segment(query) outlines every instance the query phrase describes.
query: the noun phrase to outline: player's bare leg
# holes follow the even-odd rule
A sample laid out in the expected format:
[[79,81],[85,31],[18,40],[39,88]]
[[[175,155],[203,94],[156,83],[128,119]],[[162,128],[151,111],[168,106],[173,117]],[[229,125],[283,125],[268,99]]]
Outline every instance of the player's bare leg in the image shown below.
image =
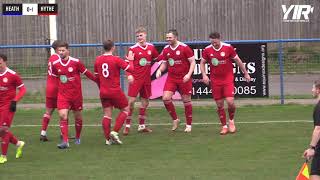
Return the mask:
[[174,92],[169,91],[165,91],[163,92],[163,96],[162,98],[165,106],[171,117],[173,121],[172,131],[174,131],[178,128],[180,120],[178,119],[175,108],[172,102],[172,97],[174,93]]
[[68,114],[69,110],[67,109],[61,109],[57,112],[59,112],[60,122],[60,129],[62,137],[62,139],[63,139],[61,143],[56,146],[60,149],[65,149],[69,147],[68,132]]
[[226,100],[228,106],[229,122],[229,132],[234,133],[236,132],[236,129],[234,120],[234,116],[236,109],[234,101],[234,97],[227,97]]
[[110,107],[108,107],[104,108],[104,115],[102,121],[102,126],[105,138],[105,144],[107,145],[111,145],[112,143],[111,139],[110,138],[111,123],[112,119],[112,109],[113,109],[111,105]]
[[153,132],[152,131],[152,129],[148,128],[145,124],[146,114],[146,110],[149,105],[149,99],[143,98],[141,96],[141,105],[139,111],[139,123],[138,132],[147,133]]
[[128,116],[129,106],[126,107],[121,109],[120,110],[120,111],[116,119],[115,125],[114,125],[113,129],[110,134],[110,137],[115,144],[122,144],[122,142],[119,137],[119,132],[121,128],[123,125],[123,124],[127,117]]
[[184,132],[188,133],[191,132],[192,128],[192,108],[191,95],[182,95],[182,99],[184,104],[185,111],[186,125]]
[[219,99],[221,100],[216,100],[217,110],[218,115],[221,123],[221,128],[220,135],[225,135],[227,134],[229,130],[228,131],[228,127],[226,123],[226,116],[224,108],[224,99]]
[[129,95],[128,99],[129,107],[129,111],[128,116],[126,120],[125,126],[123,130],[123,135],[125,136],[129,134],[131,125],[132,118],[132,114],[133,112],[136,99],[136,97],[130,97]]
[[81,110],[79,111],[73,111],[75,120],[75,130],[76,134],[75,139],[75,144],[79,144],[81,143],[80,138],[82,129],[83,119],[82,112]]
[[47,141],[48,141],[47,135],[47,131],[46,133],[48,126],[48,125],[50,121],[52,115],[55,109],[56,108],[46,108],[46,111],[44,115],[43,116],[42,123],[42,127],[40,135],[40,141],[46,142]]

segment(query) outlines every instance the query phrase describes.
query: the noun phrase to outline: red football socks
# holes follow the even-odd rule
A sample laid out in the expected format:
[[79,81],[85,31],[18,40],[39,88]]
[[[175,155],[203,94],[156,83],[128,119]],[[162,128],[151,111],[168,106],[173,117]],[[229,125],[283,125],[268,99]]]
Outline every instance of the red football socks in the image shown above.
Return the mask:
[[110,133],[111,119],[110,117],[104,116],[102,120],[102,126],[105,138],[105,139],[109,140],[110,138]]
[[114,126],[113,131],[118,132],[119,132],[119,131],[121,128],[128,115],[128,112],[121,111],[116,119],[115,125]]
[[192,102],[190,101],[186,102],[184,102],[185,111],[186,123],[188,125],[192,125]]
[[221,108],[218,107],[217,112],[222,126],[225,126],[226,124],[226,116],[225,111],[223,107]]
[[146,114],[146,108],[144,108],[140,107],[139,112],[139,123],[140,125],[144,125],[145,124]]
[[68,142],[68,119],[60,119],[60,126],[61,134],[63,138],[64,143],[65,142]]
[[83,120],[81,119],[76,119],[75,122],[76,138],[76,139],[80,139],[80,137],[82,129]]
[[166,108],[170,115],[173,121],[174,120],[178,119],[177,116],[175,108],[171,100],[167,100],[169,101],[163,101]]

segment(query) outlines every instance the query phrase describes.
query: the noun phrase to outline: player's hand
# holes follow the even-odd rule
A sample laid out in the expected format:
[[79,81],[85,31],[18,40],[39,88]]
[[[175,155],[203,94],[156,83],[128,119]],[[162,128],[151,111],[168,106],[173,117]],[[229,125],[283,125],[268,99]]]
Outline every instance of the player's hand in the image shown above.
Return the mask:
[[131,75],[130,74],[127,78],[129,83],[130,83],[130,84],[134,82],[134,77]]
[[244,75],[244,76],[246,80],[247,83],[248,81],[248,84],[251,80],[251,78],[249,74],[248,73]]
[[188,74],[186,74],[183,78],[183,83],[188,82],[190,79],[192,77]]
[[303,157],[308,161],[310,161],[313,157],[315,153],[315,150],[310,148],[309,148],[305,150],[303,154]]
[[156,73],[156,78],[160,78],[162,74],[162,72],[158,69]]
[[209,77],[206,75],[204,75],[202,79],[203,83],[206,83],[204,84],[209,85],[210,81]]
[[16,110],[16,101],[12,100],[10,105],[10,109],[8,109],[12,112],[15,112]]
[[132,61],[134,60],[134,53],[131,51],[129,51],[128,55],[126,57],[127,60]]

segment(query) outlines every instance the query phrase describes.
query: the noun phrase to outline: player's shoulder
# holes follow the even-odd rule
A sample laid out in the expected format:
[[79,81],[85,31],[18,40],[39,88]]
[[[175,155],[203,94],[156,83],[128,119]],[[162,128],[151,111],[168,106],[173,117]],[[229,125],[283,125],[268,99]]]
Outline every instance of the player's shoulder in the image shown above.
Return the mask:
[[232,48],[234,47],[230,44],[223,42],[221,42],[221,46],[225,48]]
[[212,44],[211,44],[207,46],[206,45],[205,50],[211,49],[209,48],[212,48]]
[[162,49],[165,50],[169,49],[169,47],[171,46],[167,45]]
[[53,62],[60,59],[60,56],[59,55],[55,53],[56,54],[52,54],[49,58],[49,62]]
[[80,59],[69,56],[69,60],[75,62],[80,62]]
[[150,47],[154,47],[154,44],[150,43],[151,42],[146,42],[146,46],[147,45]]
[[7,68],[7,73],[11,74],[12,75],[17,75],[17,73],[13,70],[12,70],[9,68]]
[[179,42],[179,45],[183,47],[188,47],[188,45],[182,42]]
[[138,43],[135,44],[129,47],[129,49],[134,49],[138,47]]

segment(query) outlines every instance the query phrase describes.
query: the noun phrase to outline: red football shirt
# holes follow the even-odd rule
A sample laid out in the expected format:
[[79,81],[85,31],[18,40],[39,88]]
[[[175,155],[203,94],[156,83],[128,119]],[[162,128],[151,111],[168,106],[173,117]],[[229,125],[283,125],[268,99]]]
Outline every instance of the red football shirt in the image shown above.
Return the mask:
[[232,65],[233,59],[238,56],[237,55],[234,49],[230,44],[222,43],[221,42],[221,46],[219,49],[215,49],[212,45],[207,46],[202,52],[202,58],[206,60],[210,65],[210,78],[213,83],[217,85],[222,85],[226,84],[233,83],[234,79],[233,68],[233,63]]
[[149,43],[144,47],[140,46],[138,43],[129,48],[128,52],[132,51],[134,54],[134,62],[133,60],[134,67],[134,71],[132,74],[135,80],[147,80],[151,81],[151,64],[152,60],[158,57],[159,55],[158,51],[156,49],[153,45],[154,44]]
[[163,58],[164,62],[167,63],[168,71],[168,78],[171,78],[178,81],[183,81],[183,77],[189,72],[190,64],[188,58],[190,58],[194,56],[193,50],[188,46],[182,42],[178,42],[178,43],[177,47],[173,48],[169,45],[165,46],[161,54],[161,58]]
[[100,84],[100,97],[103,98],[107,98],[111,96],[115,96],[121,91],[120,82],[120,69],[132,71],[132,67],[129,69],[130,66],[129,63],[121,59],[120,57],[107,54],[103,54],[103,55],[97,57],[95,62],[94,69],[96,76],[98,76]]
[[0,75],[0,110],[2,110],[7,109],[13,99],[15,98],[16,94],[16,89],[21,87],[24,86],[24,85],[19,75],[11,69],[7,68],[5,72],[1,74]]
[[68,60],[64,60],[60,59],[53,62],[53,66],[52,71],[53,75],[55,75],[59,78],[58,91],[58,99],[65,100],[75,100],[81,98],[82,100],[82,95],[81,80],[80,73],[84,74],[87,70],[83,63],[78,59],[69,56]]
[[52,70],[53,62],[60,59],[59,55],[58,54],[55,54],[51,55],[48,61],[48,70],[46,86],[46,97],[55,98],[57,97],[58,91],[58,87],[59,79],[55,76],[52,74]]

